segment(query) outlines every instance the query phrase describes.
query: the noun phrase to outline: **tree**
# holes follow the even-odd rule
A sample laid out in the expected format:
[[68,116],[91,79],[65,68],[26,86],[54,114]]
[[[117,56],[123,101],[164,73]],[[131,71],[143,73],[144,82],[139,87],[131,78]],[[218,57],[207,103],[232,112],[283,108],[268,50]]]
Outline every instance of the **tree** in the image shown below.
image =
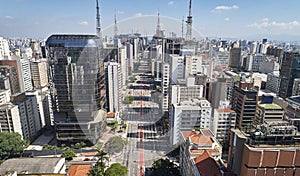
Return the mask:
[[115,137],[111,137],[108,142],[108,146],[109,146],[107,151],[109,155],[111,155],[121,152],[124,147],[127,143],[127,141],[125,141],[122,137],[118,136],[113,136]]
[[127,168],[119,163],[115,163],[113,164],[106,170],[104,175],[107,176],[127,176],[128,170]]
[[109,156],[108,158],[107,153],[102,150],[98,149],[97,148],[98,153],[97,151],[96,157],[98,157],[98,159],[95,165],[91,168],[89,172],[89,176],[104,176],[104,171],[107,166],[105,162],[108,162],[109,160]]
[[75,158],[76,155],[72,149],[68,147],[67,147],[63,153],[62,151],[61,157],[65,158],[67,160],[72,160],[74,156]]
[[167,159],[160,159],[156,161],[152,164],[152,171],[151,176],[163,175],[164,176],[179,176],[180,174],[178,166],[177,167],[174,163]]
[[24,149],[29,145],[28,141],[26,141],[22,140],[22,138],[20,134],[13,132],[14,133],[2,132],[0,134],[0,160],[4,160],[9,158],[18,157],[22,155]]

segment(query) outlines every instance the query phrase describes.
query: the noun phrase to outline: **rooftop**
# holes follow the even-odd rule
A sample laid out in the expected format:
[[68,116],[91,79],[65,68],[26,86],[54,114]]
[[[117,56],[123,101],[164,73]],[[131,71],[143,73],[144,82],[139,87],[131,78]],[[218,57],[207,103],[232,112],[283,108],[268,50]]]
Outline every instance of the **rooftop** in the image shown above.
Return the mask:
[[59,166],[61,168],[63,167],[65,160],[64,158],[52,158],[54,157],[49,158],[43,157],[39,157],[41,158],[18,158],[6,160],[3,164],[0,165],[0,175],[4,175],[7,171],[17,171],[18,175],[24,172],[28,172],[28,174],[34,174],[51,173],[55,173],[55,167]]
[[212,157],[208,151],[206,151],[202,154],[204,155],[200,155],[194,159],[195,164],[200,174],[200,175],[215,176],[221,176],[221,174],[219,169],[219,165],[217,163]]
[[298,96],[293,96],[288,98],[288,100],[290,100],[300,104],[300,95]]
[[258,106],[263,108],[266,109],[274,109],[283,110],[280,106],[274,103],[270,104],[258,104]]
[[224,109],[217,109],[215,110],[219,113],[232,113],[236,111],[226,108]]
[[68,175],[71,176],[87,176],[91,167],[93,167],[89,164],[72,164],[69,169],[68,171]]

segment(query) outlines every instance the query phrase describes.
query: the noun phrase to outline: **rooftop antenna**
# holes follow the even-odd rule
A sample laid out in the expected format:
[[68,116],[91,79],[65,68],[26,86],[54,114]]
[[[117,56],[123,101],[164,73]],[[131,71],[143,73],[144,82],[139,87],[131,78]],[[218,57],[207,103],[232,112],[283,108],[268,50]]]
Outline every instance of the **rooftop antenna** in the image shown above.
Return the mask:
[[114,20],[114,37],[115,39],[118,38],[118,32],[117,19],[116,13],[115,11]]
[[189,16],[187,16],[187,22],[186,20],[187,26],[187,31],[186,38],[187,40],[191,40],[192,38],[192,12],[191,14],[192,6],[192,0],[190,0],[189,7]]
[[158,8],[158,14],[157,12],[158,18],[156,32],[156,37],[163,37],[161,36],[161,32],[160,19],[160,13]]
[[101,30],[100,17],[99,3],[98,0],[96,0],[96,12],[97,10],[96,14],[97,12],[96,17],[97,27],[96,28],[97,36],[100,38],[102,38]]
[[182,28],[181,32],[182,34],[182,38],[184,38],[184,17],[183,15],[182,24]]

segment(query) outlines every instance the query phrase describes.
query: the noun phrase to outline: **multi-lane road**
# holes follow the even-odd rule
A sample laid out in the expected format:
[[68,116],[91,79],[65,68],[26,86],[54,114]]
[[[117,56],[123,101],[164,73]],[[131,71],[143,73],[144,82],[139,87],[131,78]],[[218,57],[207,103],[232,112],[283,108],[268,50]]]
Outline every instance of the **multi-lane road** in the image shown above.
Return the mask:
[[[169,145],[169,139],[168,135],[161,136],[158,132],[156,126],[156,122],[161,118],[162,114],[158,112],[158,108],[143,107],[145,100],[141,97],[139,101],[140,101],[140,107],[134,109],[130,109],[127,105],[126,111],[124,111],[122,119],[127,122],[127,131],[126,129],[128,143],[123,150],[122,154],[116,157],[115,160],[119,162],[128,167],[130,176],[141,176],[145,175],[145,168],[151,167],[153,162],[163,157],[168,152],[171,147]],[[146,60],[142,60],[142,69],[137,72],[145,72],[146,69],[150,70],[149,66],[152,65]],[[153,103],[160,104],[160,98],[157,94],[153,94],[149,101],[153,101]],[[143,91],[147,91],[141,87],[137,86],[137,90],[140,90],[140,96],[144,96],[143,95]],[[140,80],[135,81],[139,82]]]

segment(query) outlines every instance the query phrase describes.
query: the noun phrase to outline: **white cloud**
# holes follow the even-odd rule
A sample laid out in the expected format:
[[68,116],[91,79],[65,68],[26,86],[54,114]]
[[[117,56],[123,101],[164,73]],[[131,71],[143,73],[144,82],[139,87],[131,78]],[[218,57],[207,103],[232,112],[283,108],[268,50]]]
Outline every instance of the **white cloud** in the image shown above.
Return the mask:
[[4,16],[5,19],[15,19],[11,16]]
[[169,1],[168,4],[170,6],[174,4],[174,1]]
[[87,26],[88,24],[88,22],[87,21],[83,21],[79,23],[80,25]]
[[236,5],[231,5],[233,6],[218,6],[213,9],[212,12],[219,12],[229,10],[239,9],[237,8],[240,8]]
[[296,21],[286,22],[281,22],[271,21],[267,18],[264,18],[258,22],[253,23],[249,25],[248,26],[248,27],[252,27],[260,29],[267,28],[275,28],[288,29],[292,29],[296,27],[300,27],[300,22]]
[[144,15],[140,12],[139,12],[135,14],[135,17],[140,17]]
[[228,18],[223,19],[226,21],[230,21],[230,18],[226,17]]
[[123,11],[118,10],[117,13],[120,14],[125,14],[125,12]]

